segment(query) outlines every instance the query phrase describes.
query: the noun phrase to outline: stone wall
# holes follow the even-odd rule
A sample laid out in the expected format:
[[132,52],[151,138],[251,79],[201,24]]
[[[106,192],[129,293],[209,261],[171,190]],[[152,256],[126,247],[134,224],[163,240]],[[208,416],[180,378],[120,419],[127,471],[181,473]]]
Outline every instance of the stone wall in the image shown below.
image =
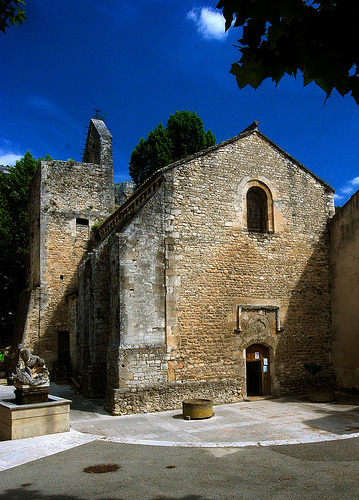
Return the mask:
[[164,191],[161,187],[150,200],[138,211],[136,215],[123,229],[118,235],[119,241],[118,258],[119,262],[120,298],[120,347],[125,347],[137,345],[165,345],[165,311],[164,300],[165,296],[164,279],[165,260],[164,255],[164,234],[163,221],[164,217],[163,202]]
[[[101,120],[95,119],[91,119],[88,131],[83,157],[83,162],[106,166],[108,170],[112,172],[113,166],[112,141],[112,137],[104,122]],[[113,190],[113,186],[109,186],[109,189]]]
[[[324,372],[330,377],[331,350],[330,339],[329,253],[327,223],[334,210],[332,190],[261,136],[255,133],[198,157],[167,172],[166,191],[166,231],[167,255],[166,278],[167,292],[166,303],[167,345],[179,355],[179,363],[169,369],[170,379],[184,381],[192,379],[238,379],[245,393],[246,348],[251,344],[265,344],[270,350],[269,368],[271,377],[271,393],[284,394],[303,392],[306,386],[306,373],[302,365],[308,361],[316,361],[325,366]],[[254,181],[261,183],[271,191],[273,202],[273,230],[266,233],[252,233],[246,229],[246,210],[245,199],[246,185]],[[247,312],[240,331],[236,331],[238,322],[238,307],[253,304],[261,305],[260,314],[268,319],[268,329],[264,332],[255,332],[248,327],[249,321],[258,311]],[[278,307],[283,332],[274,328],[271,310],[265,305]]]
[[[110,330],[110,337],[108,355],[108,398],[118,388],[136,391],[138,387],[157,386],[167,381],[167,363],[163,356],[166,352],[165,343],[165,334],[164,237],[163,221],[164,215],[163,205],[164,193],[161,187],[137,213],[133,219],[125,223],[121,232],[117,232],[112,236],[111,259],[111,309],[114,313]],[[108,405],[112,407],[115,403],[111,400]]]
[[77,354],[76,376],[81,383],[84,394],[91,397],[103,396],[107,383],[107,355],[112,317],[114,312],[111,308],[111,289],[109,285],[111,278],[110,242],[106,240],[90,253],[79,267],[79,282],[78,286],[79,298],[77,308],[78,318],[76,350]]
[[95,365],[107,362],[107,383],[109,388],[126,388],[133,389],[138,386],[163,384],[167,378],[167,364],[165,360],[158,357],[158,350],[165,349],[165,297],[164,278],[163,193],[160,189],[138,212],[135,218],[126,223],[121,232],[115,232],[102,241],[87,257],[80,267],[79,277],[78,332],[78,349],[79,355],[78,374],[87,395],[96,395],[100,391],[94,386],[103,387],[106,377],[101,377],[102,384],[93,376]]
[[135,185],[134,182],[130,181],[124,181],[126,182],[118,183],[114,184],[115,200],[115,204],[118,206],[122,205],[128,198],[130,198],[133,193],[135,189]]
[[38,290],[38,312],[30,307],[28,314],[38,318],[37,326],[33,331],[27,326],[23,333],[23,343],[31,348],[44,358],[50,367],[58,358],[58,332],[70,336],[70,347],[71,363],[75,366],[77,362],[76,351],[76,297],[78,282],[78,266],[90,248],[91,232],[93,225],[104,220],[114,208],[114,198],[112,164],[112,138],[102,121],[91,120],[89,138],[85,151],[88,156],[92,147],[96,149],[93,158],[101,163],[79,163],[71,160],[67,162],[55,161],[44,161],[40,163],[31,185],[29,237],[30,247],[30,263],[28,275],[28,288]]
[[[120,313],[119,340],[120,350],[116,353],[116,341],[109,350],[108,362],[117,373],[107,391],[107,406],[115,413],[161,410],[178,407],[184,397],[194,397],[198,388],[202,398],[214,397],[215,401],[232,402],[246,394],[246,349],[255,343],[267,347],[270,393],[276,395],[302,393],[309,383],[303,363],[314,361],[323,365],[323,376],[332,382],[330,320],[328,219],[334,214],[333,193],[332,189],[259,133],[249,133],[160,171],[166,180],[145,206],[140,209],[124,227],[119,227],[118,305]],[[253,186],[261,187],[267,194],[268,208],[268,230],[262,234],[247,230],[246,192]],[[162,305],[166,306],[164,314],[158,315]]]
[[[69,332],[71,363],[86,395],[95,396],[106,393],[106,406],[115,414],[179,408],[183,399],[197,397],[214,399],[214,404],[239,401],[247,392],[247,357],[255,344],[263,348],[269,394],[278,395],[305,392],[308,383],[304,363],[314,361],[323,365],[323,376],[332,381],[331,355],[328,221],[334,212],[332,189],[253,128],[232,139],[165,168],[156,174],[101,225],[98,231],[103,239],[95,246],[91,236],[91,228],[106,218],[114,209],[114,189],[112,179],[112,138],[102,121],[91,119],[83,163],[42,161],[33,181],[30,224],[31,264],[29,273],[32,305],[26,320],[24,343],[34,348],[50,365],[58,359],[58,334]],[[265,200],[265,231],[256,233],[248,227],[247,193],[253,189],[262,193]]]
[[214,405],[218,405],[227,403],[237,403],[243,400],[240,386],[237,381],[221,379],[210,383],[207,381],[181,381],[169,382],[165,384],[150,385],[131,389],[118,389],[108,390],[105,409],[115,415],[119,415],[171,410],[175,409],[182,410],[182,401],[192,399],[210,399]]
[[359,351],[359,311],[358,307],[359,301],[359,190],[350,199],[335,215],[331,221],[330,228],[331,258],[331,293],[332,315],[333,347],[333,360],[337,384],[340,389],[359,391],[359,361],[356,355]]

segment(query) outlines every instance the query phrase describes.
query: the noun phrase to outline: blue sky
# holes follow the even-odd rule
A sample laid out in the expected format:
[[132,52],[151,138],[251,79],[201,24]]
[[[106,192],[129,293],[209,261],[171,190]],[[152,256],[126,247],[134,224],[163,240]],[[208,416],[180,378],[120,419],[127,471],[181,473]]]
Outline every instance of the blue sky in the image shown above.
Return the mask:
[[285,78],[277,87],[269,80],[256,90],[247,87],[239,91],[234,77],[229,74],[231,63],[239,59],[240,54],[234,46],[240,35],[239,28],[232,29],[225,35],[220,11],[215,9],[217,1],[136,0],[60,0],[27,0],[27,22],[19,27],[8,28],[5,35],[0,32],[0,57],[2,72],[0,87],[0,164],[12,164],[28,150],[36,157],[50,155],[53,159],[81,161],[86,129],[95,109],[100,109],[113,136],[115,182],[128,181],[128,161],[136,144],[161,122],[165,125],[169,115],[178,110],[196,111],[203,121],[206,130],[210,127],[218,142],[235,136],[255,120],[259,121],[259,130],[336,189],[336,203],[342,205],[359,187],[359,111],[352,97],[343,98],[335,93],[325,102],[325,94],[313,84],[303,89],[301,79]]

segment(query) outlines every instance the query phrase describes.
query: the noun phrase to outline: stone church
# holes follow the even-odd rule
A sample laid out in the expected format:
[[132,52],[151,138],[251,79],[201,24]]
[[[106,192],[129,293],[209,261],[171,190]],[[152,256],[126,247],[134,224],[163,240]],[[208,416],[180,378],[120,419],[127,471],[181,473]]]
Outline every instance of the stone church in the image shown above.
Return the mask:
[[[32,181],[30,211],[28,292],[23,296],[16,337],[47,361],[55,376],[72,376],[81,383],[82,391],[89,396],[106,395],[106,408],[114,414],[162,410],[177,408],[185,398],[212,398],[214,404],[239,401],[246,395],[285,395],[303,393],[309,383],[303,364],[312,361],[320,363],[328,380],[333,380],[330,271],[337,263],[330,260],[329,221],[334,215],[333,189],[262,134],[256,121],[237,136],[159,170],[132,194],[113,184],[112,138],[103,121],[91,119],[82,162],[42,161]],[[123,193],[119,206],[115,206],[115,193]]]

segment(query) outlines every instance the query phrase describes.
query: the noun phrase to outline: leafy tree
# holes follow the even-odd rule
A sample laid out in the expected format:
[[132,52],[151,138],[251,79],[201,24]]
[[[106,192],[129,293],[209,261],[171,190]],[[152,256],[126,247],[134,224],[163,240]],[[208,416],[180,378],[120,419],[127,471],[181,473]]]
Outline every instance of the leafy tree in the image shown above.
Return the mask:
[[227,31],[234,21],[233,27],[243,27],[242,37],[238,40],[241,59],[232,65],[231,72],[236,77],[239,88],[249,85],[256,89],[267,78],[271,78],[277,84],[286,73],[295,77],[299,70],[303,75],[304,86],[313,81],[326,92],[327,99],[334,88],[343,96],[349,93],[359,105],[359,2],[348,0],[220,0],[216,8],[223,8],[223,14],[226,20]]
[[148,149],[146,140],[141,137],[140,141],[132,152],[129,165],[129,172],[131,177],[136,185],[140,185],[144,180],[150,176],[150,165],[147,152]]
[[9,167],[8,174],[0,174],[0,295],[0,343],[4,344],[11,339],[12,331],[20,294],[24,289],[26,284],[27,232],[29,188],[29,183],[36,169],[37,163],[28,150],[21,160],[17,161],[15,167]]
[[25,5],[24,0],[0,0],[0,30],[5,34],[5,29],[12,25],[12,26],[22,24],[22,22],[27,20],[25,15],[25,11],[21,8],[21,4]]
[[175,161],[193,154],[215,144],[215,138],[210,130],[205,132],[202,121],[195,112],[185,111],[176,111],[174,115],[170,115],[165,129],[161,123],[152,131],[149,134],[147,140],[142,138],[133,151],[130,160],[129,172],[136,185],[138,186],[159,169]]
[[171,162],[173,157],[173,145],[169,136],[167,132],[160,123],[154,130],[149,133],[147,140],[147,151],[149,163],[154,171],[158,170]]
[[157,170],[172,162],[172,144],[161,122],[154,130],[149,133],[147,140],[141,139],[131,154],[129,172],[136,185],[139,185],[149,177]]
[[205,132],[202,121],[195,112],[185,111],[180,112],[176,111],[174,115],[170,115],[167,124],[167,133],[173,144],[172,158],[175,160],[186,157],[213,145],[215,144],[215,138],[211,131]]

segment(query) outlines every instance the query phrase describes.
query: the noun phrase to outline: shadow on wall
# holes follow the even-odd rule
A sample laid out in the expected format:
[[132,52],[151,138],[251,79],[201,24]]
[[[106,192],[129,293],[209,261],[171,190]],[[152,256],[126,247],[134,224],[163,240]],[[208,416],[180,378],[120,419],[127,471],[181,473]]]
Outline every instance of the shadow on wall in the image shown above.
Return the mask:
[[[280,395],[305,393],[309,386],[308,374],[304,367],[304,363],[315,362],[322,366],[321,378],[331,387],[335,387],[335,379],[332,364],[331,335],[330,324],[331,320],[330,297],[330,279],[328,253],[328,237],[325,233],[314,247],[313,251],[298,281],[291,294],[284,324],[284,331],[280,337],[276,351],[276,374],[281,379],[280,390]],[[290,273],[292,269],[288,268],[286,272]]]
[[[313,361],[323,366],[322,373],[330,385],[335,384],[331,363],[330,310],[329,281],[328,242],[326,233],[312,248],[308,243],[298,244],[292,252],[290,263],[283,247],[286,242],[265,237],[252,242],[248,236],[242,234],[237,238],[227,238],[234,243],[220,246],[209,244],[200,248],[201,254],[198,258],[204,273],[212,265],[204,286],[197,288],[192,285],[200,282],[188,262],[183,288],[194,295],[185,297],[192,306],[178,320],[178,325],[181,329],[181,345],[178,349],[182,361],[176,365],[176,380],[228,378],[236,380],[244,386],[245,378],[245,363],[242,337],[223,327],[235,297],[249,297],[277,302],[286,313],[281,318],[283,331],[275,334],[273,341],[273,370],[275,378],[272,382],[272,389],[279,395],[300,394],[307,391],[309,380],[303,364]],[[89,255],[82,267],[79,285],[81,301],[78,305],[78,335],[72,349],[76,354],[76,376],[82,378],[84,395],[95,397],[104,396],[106,386],[107,350],[111,326],[110,243],[106,243],[108,248],[100,253],[100,258],[95,252]],[[55,324],[63,317],[63,324],[68,324],[69,302],[73,296],[71,325],[75,325],[77,297],[72,294],[77,287],[77,273],[75,272],[53,314],[51,321],[51,328],[54,335],[58,334]],[[276,245],[275,254],[264,263],[263,255]],[[75,326],[70,326],[70,335],[75,336]],[[252,246],[244,254],[243,249],[244,244]],[[255,277],[262,275],[264,279],[255,281]],[[179,308],[184,297],[179,296]],[[260,337],[252,342],[262,343]],[[200,317],[201,323],[193,320]],[[241,259],[233,257],[241,254]]]
[[[301,244],[290,242],[292,249],[287,253],[286,242],[273,236],[254,236],[238,235],[230,235],[222,240],[232,242],[226,245],[198,244],[201,254],[197,256],[201,267],[201,282],[197,289],[194,285],[198,282],[195,266],[185,262],[187,274],[181,285],[187,294],[185,299],[192,309],[183,313],[178,319],[178,327],[181,331],[181,346],[177,349],[181,356],[181,368],[176,371],[177,380],[192,378],[235,378],[245,387],[245,370],[246,324],[243,320],[243,331],[235,333],[232,324],[224,328],[237,297],[248,297],[280,305],[282,331],[272,335],[272,346],[265,342],[273,354],[272,363],[275,381],[272,374],[272,390],[278,395],[300,394],[307,391],[309,380],[303,365],[312,360],[324,366],[322,373],[332,385],[334,380],[331,362],[330,310],[328,248],[328,240],[326,232],[317,243],[310,245],[307,241]],[[262,337],[253,335],[252,344],[262,344]],[[271,259],[264,258],[270,250],[273,254]],[[183,306],[179,298],[179,310]]]
[[[92,281],[92,267],[97,255],[90,253],[94,247],[94,240],[90,239],[83,250],[82,262],[86,261],[85,271],[80,282],[78,268],[69,276],[59,276],[54,288],[50,290],[52,302],[55,306],[46,322],[46,330],[42,333],[40,350],[51,371],[52,379],[57,383],[70,383],[71,375],[81,382],[81,390],[87,397],[99,397],[105,395],[106,383],[106,358],[108,339],[109,308],[106,302],[107,296],[104,292],[99,300],[103,302],[103,307],[94,309],[94,294],[99,294],[107,287],[103,284],[101,289],[93,290]],[[81,303],[78,311],[78,292],[80,286],[85,297]],[[45,352],[51,348],[52,355],[48,360]],[[57,302],[54,296],[58,297]],[[103,262],[101,268],[103,272]]]

